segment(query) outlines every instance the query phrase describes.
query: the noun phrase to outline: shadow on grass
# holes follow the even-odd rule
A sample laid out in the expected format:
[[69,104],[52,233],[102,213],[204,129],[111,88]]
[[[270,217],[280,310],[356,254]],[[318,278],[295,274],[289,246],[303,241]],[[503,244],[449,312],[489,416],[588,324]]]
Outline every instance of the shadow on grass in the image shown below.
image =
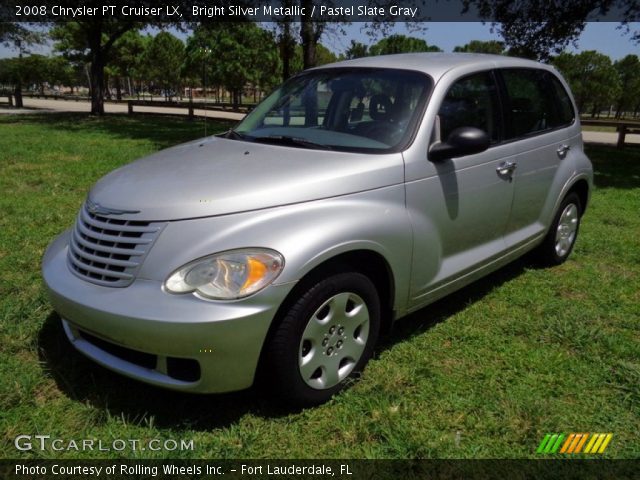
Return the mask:
[[38,347],[40,361],[46,373],[52,377],[61,391],[70,398],[82,403],[87,403],[99,409],[106,410],[110,416],[121,418],[129,424],[202,430],[225,427],[234,423],[247,413],[268,417],[276,417],[292,413],[260,397],[254,388],[229,394],[201,395],[178,392],[157,387],[133,380],[102,367],[84,356],[74,349],[66,337],[57,313],[51,312],[40,331],[38,338]]
[[[46,371],[55,381],[59,389],[72,399],[108,411],[110,416],[121,418],[130,423],[145,425],[153,419],[153,425],[158,427],[181,428],[205,431],[228,426],[236,422],[247,413],[263,417],[273,418],[297,413],[301,410],[286,407],[268,398],[256,387],[244,391],[226,394],[198,395],[172,391],[151,386],[125,377],[101,367],[78,352],[68,342],[61,325],[59,316],[53,311],[44,323],[38,338],[40,360]],[[397,322],[392,331],[382,339],[377,351],[379,353],[415,336],[422,334],[449,317],[465,309],[467,305],[480,300],[489,292],[519,275],[532,264],[525,257],[486,277],[484,281],[475,283]]]
[[[93,116],[83,113],[42,113],[38,114],[27,114],[8,116],[0,119],[0,125],[9,123],[18,124],[34,124],[41,125],[45,130],[85,133],[105,133],[117,138],[122,138],[151,141],[160,148],[165,148],[204,136],[204,119],[200,118],[189,120],[186,116],[151,114],[142,113],[133,115],[119,114],[107,114],[103,117]],[[220,119],[209,119],[207,121],[207,135],[223,132],[231,127],[237,122]]]
[[594,169],[594,183],[597,188],[604,188],[627,189],[640,188],[640,147],[636,146],[628,146],[623,149],[618,149],[612,146],[590,144],[585,146],[585,152],[592,162]]
[[535,261],[532,255],[528,254],[475,282],[397,321],[388,335],[383,338],[378,348],[379,353],[393,346],[397,343],[408,340],[429,330],[438,324],[445,321],[450,317],[464,310],[469,305],[481,300],[492,291],[522,274],[527,269],[534,269],[541,268]]

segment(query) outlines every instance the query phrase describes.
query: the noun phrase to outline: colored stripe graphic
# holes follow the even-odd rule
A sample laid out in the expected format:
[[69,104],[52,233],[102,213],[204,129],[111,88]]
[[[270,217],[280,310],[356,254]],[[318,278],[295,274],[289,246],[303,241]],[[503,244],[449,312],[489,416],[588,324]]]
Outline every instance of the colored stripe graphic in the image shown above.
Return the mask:
[[546,434],[535,453],[556,453],[562,443],[563,439],[565,438],[565,434]]
[[566,441],[562,447],[562,448],[560,451],[560,453],[566,453],[575,436],[575,434],[570,434]]
[[612,433],[608,433],[600,448],[598,452],[600,454],[602,454],[605,450],[612,438]]
[[551,434],[546,434],[536,451],[536,453],[543,453],[544,451],[544,449],[551,436]]
[[584,433],[583,435],[582,433],[582,438],[579,442],[574,453],[580,453],[586,441],[589,436],[589,433]]
[[592,454],[603,454],[612,439],[613,433],[579,433],[559,434],[547,433],[544,437],[537,449],[535,453],[546,453],[577,454],[581,453]]

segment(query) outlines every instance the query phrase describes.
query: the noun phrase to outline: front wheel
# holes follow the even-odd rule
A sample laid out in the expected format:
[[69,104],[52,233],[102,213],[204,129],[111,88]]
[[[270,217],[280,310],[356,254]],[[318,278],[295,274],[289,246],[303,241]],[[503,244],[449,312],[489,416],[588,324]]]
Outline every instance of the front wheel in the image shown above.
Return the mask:
[[376,289],[368,277],[356,272],[338,273],[312,283],[287,311],[267,347],[266,364],[267,380],[278,396],[289,403],[305,406],[322,403],[344,388],[348,379],[363,369],[371,356],[377,339],[380,325],[380,303]]
[[565,197],[558,210],[548,233],[543,242],[538,248],[537,253],[538,258],[543,265],[558,265],[564,262],[570,254],[575,244],[578,235],[582,210],[580,199],[576,193],[571,193]]

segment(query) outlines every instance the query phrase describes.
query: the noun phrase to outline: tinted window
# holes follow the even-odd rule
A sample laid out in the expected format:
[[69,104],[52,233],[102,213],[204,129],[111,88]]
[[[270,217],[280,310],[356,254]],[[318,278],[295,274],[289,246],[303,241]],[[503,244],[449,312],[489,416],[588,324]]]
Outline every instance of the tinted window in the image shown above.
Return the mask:
[[[508,107],[510,118],[509,126],[507,134],[508,138],[515,138],[549,130],[570,122],[566,120],[568,115],[572,116],[572,109],[570,101],[559,82],[548,73],[540,70],[526,69],[506,69],[501,71],[508,97]],[[554,85],[554,81],[558,84],[564,95],[564,101],[559,97]],[[567,111],[567,105],[561,105],[562,101],[567,102],[571,112]]]
[[500,111],[496,86],[492,76],[488,71],[465,77],[454,83],[447,93],[439,110],[440,130],[440,139],[445,141],[453,130],[460,127],[475,127],[483,130],[488,133],[492,142],[498,142],[500,135]]
[[547,74],[552,91],[555,97],[555,103],[557,114],[557,121],[555,126],[562,126],[571,124],[575,117],[573,106],[569,96],[560,81],[552,74]]

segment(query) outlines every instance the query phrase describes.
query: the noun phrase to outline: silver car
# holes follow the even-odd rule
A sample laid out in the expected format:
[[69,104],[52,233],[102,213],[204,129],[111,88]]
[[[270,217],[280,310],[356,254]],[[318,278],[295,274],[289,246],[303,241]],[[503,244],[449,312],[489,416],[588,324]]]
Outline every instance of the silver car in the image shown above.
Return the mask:
[[69,339],[79,351],[107,368],[152,384],[190,392],[224,392],[248,388],[258,379],[286,400],[306,406],[323,402],[340,390],[369,361],[380,332],[394,322],[534,249],[540,261],[560,265],[571,253],[592,186],[592,166],[584,153],[579,120],[566,82],[552,67],[526,60],[497,56],[466,54],[406,54],[345,61],[306,71],[287,81],[228,132],[170,148],[120,168],[101,179],[89,193],[74,226],[53,241],[45,254],[42,270],[47,289]]

